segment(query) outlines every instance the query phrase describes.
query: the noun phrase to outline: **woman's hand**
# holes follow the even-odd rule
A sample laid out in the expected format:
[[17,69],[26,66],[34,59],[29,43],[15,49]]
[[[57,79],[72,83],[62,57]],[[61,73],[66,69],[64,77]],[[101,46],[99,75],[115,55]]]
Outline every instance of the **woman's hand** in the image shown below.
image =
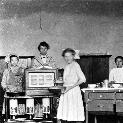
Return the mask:
[[61,90],[61,92],[63,95],[66,89],[66,87],[63,87]]
[[65,91],[64,93],[66,93],[73,88],[72,86],[68,86]]
[[50,66],[46,63],[44,63],[43,66]]
[[15,87],[11,85],[9,85],[8,87],[7,85],[6,91],[9,92],[16,92],[16,87]]

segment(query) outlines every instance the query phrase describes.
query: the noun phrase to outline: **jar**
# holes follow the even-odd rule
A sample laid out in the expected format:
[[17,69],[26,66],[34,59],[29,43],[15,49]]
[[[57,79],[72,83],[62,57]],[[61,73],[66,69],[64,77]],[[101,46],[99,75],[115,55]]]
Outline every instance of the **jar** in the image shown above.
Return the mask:
[[103,87],[108,88],[109,81],[106,79],[104,81]]

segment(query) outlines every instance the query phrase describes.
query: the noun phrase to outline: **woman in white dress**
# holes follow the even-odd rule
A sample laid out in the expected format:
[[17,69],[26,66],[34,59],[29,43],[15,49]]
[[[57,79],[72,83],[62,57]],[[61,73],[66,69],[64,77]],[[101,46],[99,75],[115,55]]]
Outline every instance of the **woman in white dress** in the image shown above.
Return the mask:
[[82,83],[86,82],[86,79],[78,63],[74,61],[75,51],[73,49],[69,48],[68,48],[63,51],[62,55],[64,58],[67,64],[64,70],[63,81],[64,81],[64,85],[66,88],[61,95],[60,98],[58,109],[57,115],[57,119],[62,121],[65,122],[72,122],[81,123],[85,120],[84,111],[83,102],[81,92],[79,85]]

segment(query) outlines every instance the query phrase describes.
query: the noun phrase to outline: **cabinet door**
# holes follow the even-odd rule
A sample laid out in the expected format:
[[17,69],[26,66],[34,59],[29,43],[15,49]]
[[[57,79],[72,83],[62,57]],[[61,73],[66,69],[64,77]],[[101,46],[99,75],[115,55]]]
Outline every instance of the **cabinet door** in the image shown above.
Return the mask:
[[85,75],[87,82],[87,84],[96,83],[102,82],[104,79],[108,79],[109,73],[109,59],[110,55],[89,55],[85,56],[80,56],[80,59],[76,61],[80,64],[80,66]]
[[80,56],[80,59],[76,61],[79,63],[79,64],[86,78],[87,83],[92,83],[92,58],[89,56]]
[[123,113],[123,92],[117,92],[116,95],[116,112]]
[[105,56],[101,56],[99,57],[93,57],[92,64],[92,81],[95,83],[101,82],[105,79],[108,79],[109,73],[109,58]]
[[123,113],[123,100],[117,100],[116,103],[116,112]]

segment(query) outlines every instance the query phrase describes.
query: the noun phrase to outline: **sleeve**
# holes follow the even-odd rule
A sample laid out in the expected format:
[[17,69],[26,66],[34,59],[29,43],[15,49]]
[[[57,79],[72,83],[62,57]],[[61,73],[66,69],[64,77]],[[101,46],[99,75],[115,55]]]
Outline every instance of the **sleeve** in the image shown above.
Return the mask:
[[114,70],[112,69],[109,74],[109,82],[114,81]]
[[7,84],[7,79],[8,71],[6,69],[3,73],[3,75],[1,85],[4,90],[7,86],[6,82]]
[[32,67],[35,68],[37,68],[41,66],[41,64],[39,62],[35,57],[34,59]]
[[86,79],[84,74],[81,69],[79,64],[77,63],[76,62],[76,67],[77,75],[79,79],[80,82],[86,82]]
[[49,65],[50,66],[53,68],[57,68],[56,61],[51,57],[50,56]]

